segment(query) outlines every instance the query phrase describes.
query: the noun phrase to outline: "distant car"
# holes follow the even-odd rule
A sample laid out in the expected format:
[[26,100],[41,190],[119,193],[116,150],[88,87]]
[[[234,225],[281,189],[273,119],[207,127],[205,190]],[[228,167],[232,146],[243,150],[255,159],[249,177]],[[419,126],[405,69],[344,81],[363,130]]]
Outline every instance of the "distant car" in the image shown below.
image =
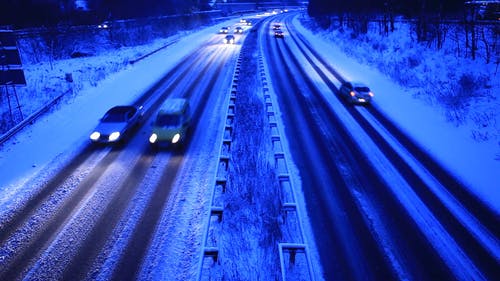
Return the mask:
[[110,28],[111,25],[110,22],[106,21],[104,22],[103,22],[97,26],[100,29],[106,29]]
[[240,19],[240,23],[247,23],[247,20],[245,19]]
[[228,27],[222,27],[219,31],[219,33],[223,33],[227,34],[229,32],[230,28]]
[[279,24],[274,24],[272,27],[273,30],[280,30],[281,29],[281,25]]
[[284,34],[282,30],[276,30],[274,33],[275,38],[284,38]]
[[114,143],[123,141],[127,137],[129,137],[133,129],[137,127],[142,119],[143,115],[142,107],[130,106],[115,106],[106,112],[93,132],[90,136],[90,140],[95,143]]
[[227,35],[226,37],[225,35],[224,42],[226,44],[235,44],[235,37],[232,35]]
[[244,32],[242,31],[244,31],[242,27],[239,26],[235,28],[234,33],[239,33],[240,34]]
[[187,137],[190,126],[191,118],[189,100],[182,98],[171,98],[173,99],[168,99],[162,104],[154,122],[152,132],[149,138],[150,144],[155,146],[162,145],[168,146],[179,145],[185,142]]
[[246,23],[247,26],[252,26],[252,22],[247,20]]
[[373,92],[371,91],[369,87],[362,83],[358,82],[346,82],[341,85],[339,92],[341,96],[349,102],[353,104],[369,104],[374,96]]

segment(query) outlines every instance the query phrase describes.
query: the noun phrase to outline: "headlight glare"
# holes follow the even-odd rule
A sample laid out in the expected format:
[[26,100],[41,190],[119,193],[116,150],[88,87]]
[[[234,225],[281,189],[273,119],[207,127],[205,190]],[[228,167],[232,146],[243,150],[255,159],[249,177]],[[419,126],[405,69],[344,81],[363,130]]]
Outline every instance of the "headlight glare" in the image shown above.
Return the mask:
[[174,135],[172,139],[172,143],[174,144],[177,143],[180,139],[180,134],[178,133]]
[[157,134],[153,133],[153,135],[152,133],[149,139],[149,141],[152,145],[153,144],[157,141],[158,137]]
[[98,140],[100,137],[100,133],[96,131],[94,132],[90,135],[90,139],[94,141]]
[[120,136],[120,132],[114,132],[112,133],[111,133],[108,139],[111,142],[118,140]]

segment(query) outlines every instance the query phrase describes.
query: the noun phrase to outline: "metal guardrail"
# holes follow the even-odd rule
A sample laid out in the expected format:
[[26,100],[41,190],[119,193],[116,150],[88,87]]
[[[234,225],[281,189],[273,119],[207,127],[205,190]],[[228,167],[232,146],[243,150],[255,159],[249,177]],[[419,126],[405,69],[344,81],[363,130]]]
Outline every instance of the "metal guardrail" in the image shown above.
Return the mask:
[[176,43],[181,39],[177,38],[167,43],[163,46],[144,55],[136,59],[130,60],[129,62],[130,64],[134,64],[156,53]]
[[2,144],[28,125],[33,123],[34,121],[45,113],[53,106],[58,103],[61,98],[69,92],[71,91],[69,90],[68,90],[51,101],[45,105],[37,111],[26,118],[2,135],[0,137],[0,145]]
[[[282,278],[283,281],[287,281],[287,269],[299,264],[297,260],[299,253],[301,262],[306,264],[309,280],[315,281],[315,276],[305,234],[303,228],[301,220],[301,210],[299,205],[296,200],[295,188],[289,174],[288,160],[280,137],[285,134],[283,130],[279,125],[278,115],[275,109],[277,105],[276,97],[272,90],[271,82],[268,82],[268,74],[267,66],[264,62],[262,49],[260,49],[259,63],[259,70],[262,82],[267,115],[271,129],[271,139],[274,152],[275,166],[277,171],[279,186],[282,190],[281,194],[283,194],[282,203],[282,210],[285,214],[285,223],[287,223],[287,216],[291,214],[295,215],[300,238],[299,241],[278,243]],[[300,276],[299,279],[304,280],[305,276]],[[288,256],[288,261],[285,257]]]
[[[282,210],[285,214],[285,224],[288,214],[294,214],[298,223],[299,241],[278,243],[282,280],[287,280],[287,267],[305,264],[307,275],[304,280],[315,280],[315,278],[306,237],[300,220],[301,214],[300,208],[296,202],[295,190],[288,171],[287,164],[287,157],[284,152],[281,142],[281,136],[283,132],[278,126],[278,122],[273,106],[276,102],[275,97],[272,96],[267,80],[267,71],[261,54],[258,62],[259,67],[261,82],[269,124],[271,128],[271,140],[273,145],[275,164],[278,171],[278,176],[279,186],[289,194],[288,198],[283,198]],[[230,163],[230,155],[232,139],[235,102],[238,85],[238,77],[240,72],[241,56],[241,52],[234,71],[230,94],[227,101],[226,121],[222,137],[220,150],[218,155],[219,161],[219,169],[214,180],[214,188],[211,193],[210,203],[211,201],[210,211],[207,216],[201,245],[202,251],[198,266],[198,275],[197,280],[203,280],[204,263],[206,258],[211,258],[214,265],[219,263],[219,249],[217,245],[211,244],[209,240],[211,225],[213,217],[217,217],[217,223],[222,221],[224,211],[222,206],[217,206],[214,201],[216,189],[220,189],[223,194],[226,189],[227,177],[219,177],[219,170],[223,169],[222,173],[227,176]]]
[[[219,167],[214,182],[214,187],[211,192],[210,199],[211,204],[210,211],[206,220],[202,241],[202,253],[198,265],[198,276],[197,280],[202,280],[203,274],[203,269],[205,258],[212,258],[213,263],[219,263],[219,249],[217,245],[209,245],[209,237],[212,217],[217,216],[217,222],[221,222],[223,217],[223,207],[215,204],[215,194],[217,189],[220,189],[222,193],[226,193],[227,175],[229,169],[231,146],[232,142],[236,95],[238,84],[237,84],[240,71],[241,59],[241,52],[233,72],[233,77],[230,89],[231,89],[226,102],[227,107],[226,114],[226,120],[223,133],[221,137],[221,144],[218,155],[219,161]],[[219,174],[223,174],[225,176],[220,176]]]

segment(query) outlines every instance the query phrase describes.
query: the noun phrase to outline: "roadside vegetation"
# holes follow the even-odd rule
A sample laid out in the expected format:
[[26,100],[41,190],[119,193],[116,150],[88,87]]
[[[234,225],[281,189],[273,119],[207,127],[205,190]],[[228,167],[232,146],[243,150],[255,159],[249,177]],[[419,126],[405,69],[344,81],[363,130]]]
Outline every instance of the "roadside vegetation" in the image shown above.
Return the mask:
[[353,18],[336,14],[317,17],[301,17],[301,24],[338,46],[347,55],[364,64],[370,65],[400,84],[404,88],[411,89],[412,96],[440,110],[445,118],[458,127],[464,125],[471,127],[471,137],[477,141],[498,141],[500,137],[500,116],[499,111],[500,99],[495,90],[499,88],[500,64],[500,30],[497,22],[481,21],[473,25],[459,20],[443,19],[438,22],[432,22],[427,25],[425,35],[419,34],[419,19],[409,19],[402,16],[389,17],[382,14],[375,16],[362,28],[353,22]]
[[221,250],[220,259],[221,263],[220,274],[223,280],[278,280],[281,275],[278,244],[282,238],[282,231],[281,194],[274,168],[269,125],[265,113],[265,108],[258,75],[257,54],[257,33],[250,33],[245,40],[242,50],[242,59],[235,104],[235,118],[233,128],[233,139],[227,189],[223,196],[224,208],[224,218],[222,222],[220,244]]

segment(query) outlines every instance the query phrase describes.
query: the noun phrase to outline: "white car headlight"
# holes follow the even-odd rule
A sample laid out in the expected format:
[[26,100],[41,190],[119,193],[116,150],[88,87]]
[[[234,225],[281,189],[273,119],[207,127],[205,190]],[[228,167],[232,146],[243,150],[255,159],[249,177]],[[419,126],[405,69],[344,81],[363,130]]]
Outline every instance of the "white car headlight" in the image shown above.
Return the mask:
[[158,137],[157,134],[154,133],[150,136],[149,141],[152,145],[153,144],[157,141]]
[[117,141],[115,140],[119,139],[120,135],[120,132],[114,132],[112,133],[111,133],[108,139],[110,142]]
[[96,131],[94,132],[90,135],[90,139],[94,141],[98,140],[100,137],[100,133]]
[[180,139],[180,134],[178,133],[174,135],[172,139],[172,143],[174,144],[177,143]]

